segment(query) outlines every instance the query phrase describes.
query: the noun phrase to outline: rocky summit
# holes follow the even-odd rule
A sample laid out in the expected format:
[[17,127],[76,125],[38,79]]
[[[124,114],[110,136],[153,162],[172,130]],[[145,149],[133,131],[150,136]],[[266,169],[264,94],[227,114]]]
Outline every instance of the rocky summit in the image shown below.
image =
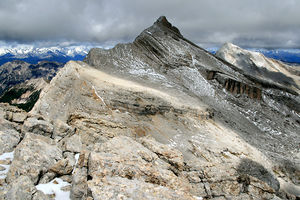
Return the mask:
[[[44,88],[32,110],[28,113],[7,104],[0,104],[0,195],[0,199],[86,199],[90,200],[117,199],[175,199],[182,200],[219,199],[300,199],[300,106],[299,92],[296,80],[300,77],[294,74],[285,80],[272,78],[288,76],[282,71],[273,72],[266,66],[263,74],[255,69],[248,54],[239,57],[239,62],[213,55],[183,37],[179,30],[161,16],[152,26],[144,30],[132,43],[120,44],[109,50],[95,48],[90,51],[83,62],[69,61]],[[233,58],[237,52],[231,50]]]

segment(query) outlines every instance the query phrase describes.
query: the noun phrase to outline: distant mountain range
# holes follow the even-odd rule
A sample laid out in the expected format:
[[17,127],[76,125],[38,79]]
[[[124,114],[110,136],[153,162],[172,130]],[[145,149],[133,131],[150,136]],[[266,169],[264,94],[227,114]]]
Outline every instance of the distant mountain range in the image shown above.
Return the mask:
[[[19,46],[12,47],[8,46],[0,47],[0,65],[15,60],[21,60],[31,64],[36,64],[41,61],[54,61],[56,62],[65,63],[71,60],[83,60],[91,48],[95,46],[80,45],[76,46],[60,47],[45,47],[41,48],[28,45],[17,45]],[[259,52],[270,58],[273,58],[284,62],[291,63],[300,64],[300,49],[272,49],[250,48],[246,48],[252,51]],[[211,48],[205,48],[211,53],[215,54],[218,49],[216,46]]]
[[249,49],[249,50],[257,52],[259,52],[270,58],[276,59],[284,62],[294,64],[292,63],[299,64],[300,64],[300,49]]
[[21,60],[31,64],[36,64],[41,61],[54,61],[62,63],[65,63],[71,60],[83,60],[86,55],[90,49],[92,47],[88,46],[80,46],[60,47],[56,47],[40,48],[27,45],[23,46],[19,46],[11,48],[12,47],[0,47],[0,65],[15,60]]

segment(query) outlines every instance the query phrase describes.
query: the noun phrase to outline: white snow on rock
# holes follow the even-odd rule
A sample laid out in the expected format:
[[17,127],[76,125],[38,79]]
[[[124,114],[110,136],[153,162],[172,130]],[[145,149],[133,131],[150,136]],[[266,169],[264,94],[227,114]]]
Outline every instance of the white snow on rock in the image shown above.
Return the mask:
[[73,167],[74,167],[72,173],[73,175],[76,165],[77,165],[80,154],[81,153],[77,153],[76,155],[75,153],[75,163]]
[[98,98],[102,101],[102,102],[106,107],[106,102],[105,104],[104,100],[98,93],[94,86],[92,86],[93,89]]
[[77,165],[80,154],[81,153],[77,153],[76,155],[75,153],[75,159],[76,161],[74,165],[75,167]]
[[44,194],[48,195],[55,194],[55,200],[69,200],[70,198],[70,191],[63,191],[62,188],[66,186],[71,185],[67,182],[66,182],[59,178],[56,178],[51,181],[51,182],[44,184],[40,184],[36,186],[37,190],[39,190],[43,192]]
[[[8,171],[9,171],[10,165],[2,164],[0,164],[0,166],[4,168],[4,170],[2,171],[0,171],[0,179],[5,179]],[[0,160],[5,160],[3,161],[7,160],[12,161],[14,157],[14,152],[7,152],[9,153],[5,153],[1,155],[0,156]]]
[[197,200],[204,200],[202,199],[204,198],[195,196],[193,197]]
[[1,155],[0,156],[0,160],[4,160],[8,159],[12,160],[14,157],[14,151],[12,152],[4,153]]
[[8,45],[6,46],[1,46],[0,49],[0,56],[4,55],[8,53],[13,55],[17,57],[18,58],[23,58],[28,56],[29,55],[33,56],[40,55],[46,55],[50,53],[57,54],[63,54],[69,56],[82,55],[86,55],[90,49],[95,46],[87,45],[80,45],[76,46],[60,47],[55,46],[49,47],[38,47],[31,45],[20,45],[14,46]]

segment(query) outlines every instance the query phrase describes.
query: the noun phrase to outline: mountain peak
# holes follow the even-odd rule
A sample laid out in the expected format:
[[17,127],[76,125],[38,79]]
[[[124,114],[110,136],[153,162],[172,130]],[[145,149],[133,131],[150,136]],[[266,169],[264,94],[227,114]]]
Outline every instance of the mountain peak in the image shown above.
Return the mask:
[[239,47],[233,44],[234,43],[227,42],[222,46],[227,47]]
[[165,16],[160,16],[156,21],[154,24],[159,26],[161,27],[165,27],[171,30],[177,34],[181,35],[181,34],[178,28],[174,26],[169,22]]
[[160,24],[168,27],[172,27],[172,25],[167,19],[165,16],[160,16],[155,23],[158,24]]

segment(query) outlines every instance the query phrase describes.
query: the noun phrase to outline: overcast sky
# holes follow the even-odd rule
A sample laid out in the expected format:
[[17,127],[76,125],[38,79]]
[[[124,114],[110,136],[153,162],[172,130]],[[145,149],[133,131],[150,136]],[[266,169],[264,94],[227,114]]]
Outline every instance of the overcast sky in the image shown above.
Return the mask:
[[227,41],[246,47],[265,47],[300,48],[300,0],[146,0],[24,0],[0,0],[0,40],[5,42],[26,43],[43,43],[47,44],[58,41],[64,44],[86,42],[108,45],[118,42],[130,42],[143,30],[151,25],[160,15],[165,15],[171,23],[179,28],[181,32],[187,39],[204,46],[218,46]]

